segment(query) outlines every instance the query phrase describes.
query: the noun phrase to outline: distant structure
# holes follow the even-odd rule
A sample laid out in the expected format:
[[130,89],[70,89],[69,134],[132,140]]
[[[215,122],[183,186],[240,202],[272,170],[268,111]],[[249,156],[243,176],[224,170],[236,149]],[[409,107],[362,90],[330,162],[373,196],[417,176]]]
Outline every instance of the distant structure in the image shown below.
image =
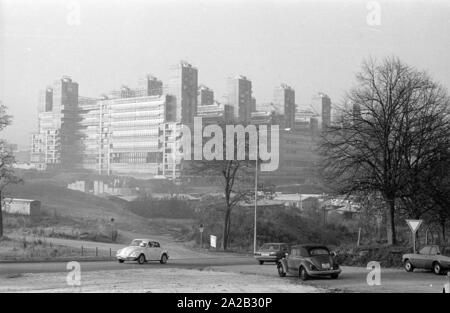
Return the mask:
[[312,111],[318,116],[318,120],[319,126],[322,129],[327,128],[325,127],[330,126],[331,122],[331,99],[325,94],[320,92],[315,96],[314,96],[312,100],[311,107]]
[[66,76],[59,83],[46,89],[42,94],[39,106],[38,132],[32,135],[31,144],[31,162],[38,170],[59,169],[67,171],[89,170],[99,174],[112,175],[127,175],[145,178],[159,177],[164,178],[174,178],[179,175],[180,165],[175,156],[175,144],[180,126],[175,122],[177,106],[174,96],[162,93],[162,82],[150,76],[141,81],[137,90],[123,85],[119,90],[97,99],[78,96],[78,85]]
[[160,176],[175,177],[179,169],[175,164],[173,142],[175,134],[171,132],[178,127],[174,121],[175,101],[171,95],[149,96],[117,98],[95,99],[87,98],[80,102],[80,115],[79,132],[82,136],[82,159],[80,164],[81,168],[94,171],[100,174],[113,175],[128,175],[136,177],[147,178]]
[[214,102],[214,104],[210,105],[204,105],[198,106],[197,116],[202,117],[202,121],[205,125],[208,124],[214,124],[233,123],[234,119],[234,108],[230,105],[226,104],[222,104],[218,102]]
[[311,108],[307,107],[299,107],[295,115],[295,119],[294,130],[297,131],[311,130],[315,132],[319,130],[318,125],[318,120],[320,116],[320,115],[314,112]]
[[138,91],[136,95],[137,96],[161,96],[163,93],[163,82],[155,77],[151,75],[146,75],[145,77],[140,79],[138,82]]
[[198,101],[197,101],[199,106],[203,106],[212,105],[214,104],[214,94],[213,90],[206,86],[202,85],[200,85],[198,89]]
[[2,211],[6,213],[11,214],[24,215],[33,217],[39,215],[41,211],[41,202],[36,200],[27,199],[7,198],[2,198]]
[[251,112],[256,112],[257,110],[256,98],[254,97],[252,97],[251,100],[250,112],[253,113]]
[[287,128],[294,129],[295,125],[296,104],[295,103],[295,90],[291,87],[285,84],[282,84],[274,89],[274,105],[277,106],[280,111],[280,113],[284,118],[284,127]]
[[228,79],[228,104],[234,108],[234,116],[235,120],[241,122],[245,123],[250,121],[252,105],[252,83],[247,77],[240,75]]
[[56,81],[52,87],[49,87],[41,93],[39,104],[38,121],[38,132],[32,135],[31,152],[31,162],[39,164],[39,169],[56,168],[72,169],[79,160],[80,152],[78,145],[79,136],[77,131],[78,115],[78,84],[72,81],[71,77],[65,76]]
[[[315,175],[312,170],[317,158],[313,148],[320,130],[331,124],[331,100],[326,94],[320,93],[314,97],[311,104],[300,106],[295,103],[295,89],[285,84],[275,87],[273,93],[273,102],[258,104],[252,93],[252,82],[245,76],[228,78],[226,100],[222,103],[216,101],[213,90],[204,85],[198,86],[198,69],[189,63],[182,61],[170,68],[170,79],[167,86],[155,76],[147,75],[138,80],[137,87],[122,86],[97,98],[83,97],[78,93],[79,85],[66,75],[41,92],[39,100],[38,131],[32,135],[30,152],[31,168],[46,170],[82,171],[111,176],[128,176],[146,179],[152,178],[177,179],[183,175],[184,166],[189,166],[181,159],[180,152],[181,131],[184,124],[192,129],[194,116],[202,117],[203,125],[215,123],[226,124],[238,123],[272,127],[278,125],[280,130],[278,138],[270,138],[269,143],[276,143],[279,147],[279,169],[273,172],[261,173],[264,178],[285,180],[289,179],[298,182],[312,182]],[[98,184],[92,187],[95,192],[102,193],[107,187]],[[78,183],[70,187],[76,189],[91,189]]]
[[168,93],[175,97],[176,105],[175,120],[184,124],[192,124],[194,117],[197,113],[197,103],[198,81],[198,69],[184,61],[182,61],[170,68],[170,76],[168,88]]

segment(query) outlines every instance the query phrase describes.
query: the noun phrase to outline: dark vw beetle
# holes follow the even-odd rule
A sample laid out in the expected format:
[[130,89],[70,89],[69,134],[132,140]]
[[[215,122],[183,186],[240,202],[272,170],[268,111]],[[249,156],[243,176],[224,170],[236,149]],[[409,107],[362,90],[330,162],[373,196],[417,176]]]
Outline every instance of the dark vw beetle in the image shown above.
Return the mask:
[[304,245],[299,245],[291,247],[291,253],[277,263],[277,267],[279,276],[284,277],[288,273],[292,275],[298,275],[300,279],[305,280],[314,277],[328,276],[334,279],[338,278],[341,270],[335,259],[335,253],[330,251],[325,245],[306,244]]

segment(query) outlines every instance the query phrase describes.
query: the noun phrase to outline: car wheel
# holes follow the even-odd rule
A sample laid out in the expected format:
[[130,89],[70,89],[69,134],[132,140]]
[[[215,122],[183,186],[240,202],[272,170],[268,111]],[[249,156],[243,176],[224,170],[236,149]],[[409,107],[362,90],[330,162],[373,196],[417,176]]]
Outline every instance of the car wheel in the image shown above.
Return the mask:
[[332,274],[331,277],[333,279],[337,279],[339,276],[339,274]]
[[140,264],[144,264],[146,261],[144,254],[141,254],[138,259],[138,263]]
[[124,260],[119,259],[118,262],[120,263],[124,263]]
[[285,272],[281,263],[278,263],[277,266],[278,274],[280,277],[284,277],[286,276],[286,272]]
[[306,271],[304,267],[302,265],[299,270],[299,278],[303,281],[305,281],[309,279],[309,276]]
[[165,254],[164,253],[161,257],[160,263],[162,264],[166,264],[168,259],[167,255]]
[[262,265],[264,264],[264,261],[259,261],[259,264]]
[[435,262],[433,265],[433,270],[436,275],[441,275],[442,273],[442,269],[440,264],[438,263],[440,262]]
[[414,267],[410,261],[408,260],[404,263],[404,267],[407,272],[412,272],[414,271]]

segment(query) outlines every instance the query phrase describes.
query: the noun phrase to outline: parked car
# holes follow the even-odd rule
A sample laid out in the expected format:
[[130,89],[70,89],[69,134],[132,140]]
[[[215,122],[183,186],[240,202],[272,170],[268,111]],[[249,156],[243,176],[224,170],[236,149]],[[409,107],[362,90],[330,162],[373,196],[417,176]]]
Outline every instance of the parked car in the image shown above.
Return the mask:
[[117,251],[116,256],[119,263],[123,263],[125,261],[136,261],[140,264],[143,264],[148,261],[159,261],[162,265],[168,262],[169,256],[168,252],[160,246],[159,242],[153,241],[149,239],[134,239],[129,246],[124,248]]
[[281,259],[277,264],[278,275],[283,278],[287,274],[296,275],[302,280],[306,280],[313,277],[319,277],[328,276],[336,280],[341,272],[341,270],[335,258],[336,253],[332,252],[324,245],[310,244],[304,244],[291,247],[291,251],[289,255]]
[[432,270],[435,274],[439,275],[450,269],[450,246],[428,245],[420,249],[419,253],[407,254],[403,255],[402,258],[405,270],[408,272],[413,272],[415,268]]
[[264,262],[277,262],[286,255],[289,251],[289,245],[285,243],[264,243],[255,253],[255,257],[258,261],[260,265],[264,264]]

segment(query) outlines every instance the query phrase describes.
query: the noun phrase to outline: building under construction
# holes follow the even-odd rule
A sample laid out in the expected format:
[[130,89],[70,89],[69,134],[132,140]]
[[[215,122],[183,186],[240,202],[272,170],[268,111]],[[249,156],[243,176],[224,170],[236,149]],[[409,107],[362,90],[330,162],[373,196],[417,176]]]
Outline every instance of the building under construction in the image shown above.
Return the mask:
[[138,89],[132,89],[122,85],[120,90],[98,99],[78,96],[78,85],[68,77],[64,77],[52,87],[48,87],[41,95],[38,118],[39,124],[38,132],[32,135],[32,161],[40,169],[89,170],[98,174],[115,175],[127,175],[144,178],[159,177],[167,177],[174,178],[179,175],[180,167],[174,156],[174,146],[177,135],[176,130],[180,128],[175,121],[175,97],[163,94],[162,83],[153,77],[147,77],[141,81]]
[[177,178],[181,175],[183,163],[179,152],[182,124],[192,128],[193,116],[202,117],[204,125],[215,123],[239,123],[259,125],[278,125],[280,129],[279,137],[275,139],[278,143],[280,164],[277,171],[264,173],[266,177],[288,179],[299,179],[308,180],[317,158],[313,148],[321,126],[329,125],[331,101],[328,96],[322,94],[315,98],[311,106],[300,110],[295,104],[295,91],[285,84],[275,88],[273,103],[261,104],[257,106],[251,92],[251,82],[243,76],[229,80],[230,93],[228,97],[229,103],[221,104],[214,100],[214,92],[205,86],[198,87],[196,68],[184,61],[171,68],[170,84],[165,88],[162,82],[153,76],[146,76],[140,79],[136,88],[126,86],[97,98],[80,97],[78,91],[78,84],[69,77],[63,77],[42,92],[39,100],[38,131],[32,135],[31,150],[31,162],[40,170],[60,169],[66,171],[88,171],[102,175],[117,175],[144,178]]

